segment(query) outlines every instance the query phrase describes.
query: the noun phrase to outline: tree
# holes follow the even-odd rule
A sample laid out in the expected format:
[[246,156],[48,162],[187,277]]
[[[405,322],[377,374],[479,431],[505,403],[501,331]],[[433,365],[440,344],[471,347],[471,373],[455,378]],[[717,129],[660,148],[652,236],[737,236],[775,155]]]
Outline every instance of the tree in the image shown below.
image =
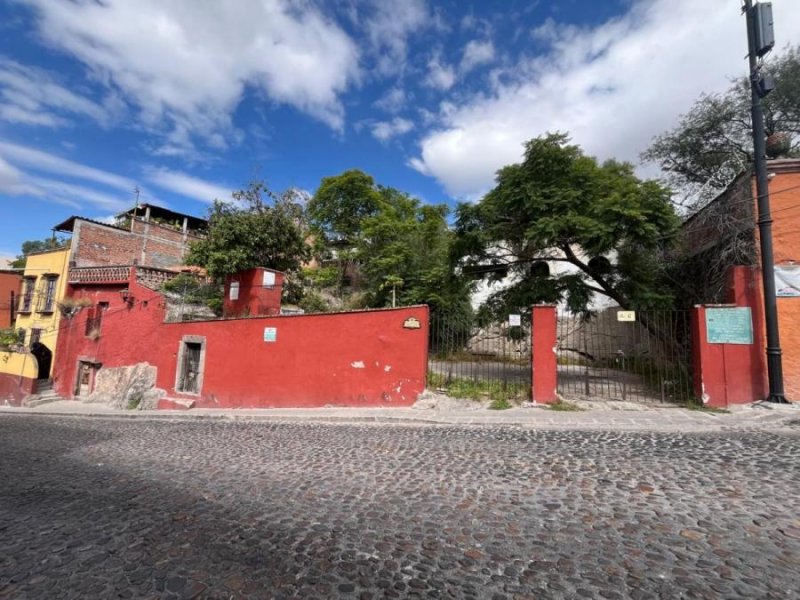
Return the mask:
[[[498,279],[509,275],[513,284],[490,297],[487,308],[497,316],[540,302],[565,302],[574,312],[587,312],[594,293],[604,295],[626,308],[645,308],[669,304],[670,296],[662,284],[661,253],[678,227],[679,221],[670,200],[670,192],[655,181],[639,181],[629,164],[611,161],[599,165],[595,158],[587,156],[564,135],[557,132],[526,142],[523,162],[499,169],[495,187],[478,204],[460,204],[457,210],[455,256],[464,271],[481,274]],[[550,269],[548,265],[569,265],[568,269]]]
[[[716,196],[740,173],[752,163],[753,155],[750,108],[751,102],[749,79],[741,76],[724,94],[703,94],[682,118],[677,127],[656,137],[649,148],[642,155],[643,160],[657,163],[667,175],[667,181],[684,196],[682,203],[690,210],[700,207],[708,200]],[[764,99],[765,128],[770,145],[775,152],[796,155],[800,152],[800,78],[800,46],[796,46],[766,63],[764,70],[776,79],[776,89]]]
[[391,306],[393,293],[400,305],[429,304],[433,312],[470,313],[468,283],[452,274],[449,257],[453,237],[446,220],[448,210],[445,205],[426,205],[395,188],[379,188],[381,201],[379,212],[362,220],[361,234],[356,242],[356,253],[369,307]]
[[337,176],[323,178],[320,187],[308,204],[307,210],[313,231],[328,244],[335,243],[346,246],[351,246],[359,236],[362,220],[377,213],[381,202],[379,191],[372,177],[356,169],[346,171]]
[[26,264],[26,260],[27,256],[34,253],[65,248],[68,244],[67,239],[52,237],[42,240],[31,240],[23,242],[21,248],[21,254],[17,256],[15,260],[10,263],[11,268],[24,268]]
[[202,266],[207,269],[210,276],[217,280],[239,271],[259,266],[290,273],[298,271],[301,264],[310,254],[300,218],[303,209],[297,204],[297,195],[291,191],[276,194],[270,191],[264,182],[257,181],[250,184],[246,189],[233,193],[234,203],[215,201],[209,212],[208,237],[192,244],[186,263]]

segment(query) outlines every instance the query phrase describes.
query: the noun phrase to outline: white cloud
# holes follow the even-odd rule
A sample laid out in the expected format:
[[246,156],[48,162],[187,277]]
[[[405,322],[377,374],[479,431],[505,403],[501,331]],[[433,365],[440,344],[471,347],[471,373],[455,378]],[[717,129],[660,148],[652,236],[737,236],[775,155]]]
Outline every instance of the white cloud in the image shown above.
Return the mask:
[[0,140],[0,156],[15,164],[33,168],[34,170],[87,180],[131,193],[137,183],[131,179],[91,167],[28,147]]
[[229,138],[233,130],[232,116],[247,87],[262,90],[271,101],[288,104],[322,121],[337,130],[343,127],[344,110],[338,96],[358,77],[358,48],[345,32],[308,2],[290,3],[284,0],[260,0],[202,3],[193,0],[118,2],[23,0],[36,10],[40,35],[47,43],[81,60],[97,81],[119,91],[141,111],[142,123],[153,131],[177,131],[177,146],[189,147],[196,136],[216,144]]
[[442,61],[441,54],[437,53],[428,61],[428,73],[425,79],[425,84],[435,89],[442,91],[447,91],[455,84],[456,78],[456,74],[453,67]]
[[0,156],[0,191],[5,191],[19,184],[21,177],[21,172],[12,165],[7,162]]
[[216,199],[224,201],[231,199],[232,189],[191,176],[185,173],[173,171],[164,168],[148,169],[146,176],[148,180],[159,187],[179,194],[185,197],[209,203]]
[[495,54],[495,49],[493,43],[489,41],[470,40],[465,46],[459,68],[462,73],[466,73],[479,66],[490,63],[494,60]]
[[400,112],[407,105],[408,98],[404,89],[398,86],[395,86],[390,89],[379,99],[374,104],[374,106],[387,112],[392,113]]
[[374,59],[376,72],[381,75],[390,75],[402,72],[406,66],[408,51],[408,36],[434,23],[434,19],[431,15],[425,0],[405,0],[401,2],[387,2],[383,0],[372,0],[366,4],[368,16],[363,21],[364,32],[369,42]]
[[[546,24],[536,35],[550,44],[551,51],[544,56],[523,59],[496,82],[491,94],[478,94],[455,106],[449,104],[440,110],[438,126],[421,140],[421,154],[408,163],[414,168],[435,178],[455,197],[474,197],[491,188],[497,168],[520,160],[523,141],[554,130],[566,131],[590,154],[603,158],[614,157],[635,162],[654,136],[670,128],[701,93],[725,90],[733,77],[747,73],[745,23],[737,4],[724,0],[635,0],[627,15],[590,29]],[[800,4],[790,0],[774,0],[774,13],[779,44],[800,39]]]
[[407,119],[397,117],[389,121],[384,121],[371,124],[371,131],[374,137],[380,141],[385,142],[396,136],[405,134],[412,130],[414,125],[413,122]]
[[[101,209],[105,211],[122,211],[131,203],[126,199],[132,197],[136,183],[131,179],[112,173],[94,168],[28,147],[0,140],[0,192],[10,196],[34,198],[69,206],[77,210],[90,209]],[[112,188],[111,193],[101,188]],[[49,175],[59,175],[58,180]]]
[[56,81],[49,73],[34,67],[26,66],[4,57],[0,57],[0,97],[3,101],[0,105],[0,119],[8,122],[55,127],[69,124],[71,116],[81,116],[88,117],[104,126],[112,120],[112,112],[109,108],[71,91]]

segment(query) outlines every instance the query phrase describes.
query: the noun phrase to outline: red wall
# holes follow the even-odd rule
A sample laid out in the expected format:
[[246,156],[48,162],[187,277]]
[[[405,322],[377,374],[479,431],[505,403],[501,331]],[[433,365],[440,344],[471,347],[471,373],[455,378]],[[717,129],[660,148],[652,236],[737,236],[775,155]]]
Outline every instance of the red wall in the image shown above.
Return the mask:
[[[89,297],[94,302],[109,301],[109,308],[103,318],[100,338],[94,341],[84,335],[89,310],[84,309],[70,321],[62,320],[54,378],[55,389],[65,397],[73,397],[79,359],[100,363],[105,367],[115,367],[147,362],[158,368],[157,385],[166,391],[167,397],[193,401],[198,407],[316,407],[328,405],[351,406],[407,406],[413,404],[424,389],[427,363],[428,310],[425,306],[346,313],[266,317],[164,324],[164,304],[160,295],[131,281],[127,286],[135,298],[132,306],[123,302],[118,290],[125,286],[101,286],[83,285],[71,289],[71,295]],[[184,335],[204,336],[206,352],[202,387],[199,395],[175,393],[175,382],[179,348]],[[276,342],[264,342],[264,327],[277,328]],[[413,316],[419,323],[419,328],[405,328],[404,323]]]
[[13,406],[20,406],[21,402],[26,396],[34,393],[36,388],[35,386],[36,380],[5,373],[0,373],[0,402]]
[[[282,289],[284,278],[284,274],[278,271],[259,267],[241,272],[226,278],[223,311],[225,317],[232,318],[246,316],[271,316],[280,314]],[[230,287],[233,282],[239,282],[239,296],[237,300],[231,300],[230,295]],[[263,286],[263,278],[265,272],[273,273],[275,277],[275,283],[271,286]]]
[[[213,408],[234,407],[317,407],[329,405],[346,406],[407,406],[413,404],[424,389],[427,364],[428,308],[418,307],[347,313],[282,316],[221,321],[165,324],[158,346],[158,383],[171,397],[194,399],[197,406]],[[176,393],[174,389],[179,346],[183,335],[205,336],[206,342],[204,378],[200,397]],[[277,328],[276,342],[264,342],[264,327]],[[406,329],[403,322],[413,317],[421,324],[419,329]]]
[[733,306],[751,306],[753,325],[753,344],[748,345],[732,344],[709,344],[706,336],[705,306],[695,307],[692,316],[692,332],[695,394],[708,406],[723,408],[731,404],[747,403],[763,399],[767,389],[763,331],[761,327],[763,310],[758,282],[758,269],[740,266],[732,268],[729,277],[730,286],[728,297]]
[[11,327],[12,306],[12,292],[15,303],[19,303],[19,294],[21,289],[22,279],[22,275],[18,273],[0,272],[0,328],[7,328]]

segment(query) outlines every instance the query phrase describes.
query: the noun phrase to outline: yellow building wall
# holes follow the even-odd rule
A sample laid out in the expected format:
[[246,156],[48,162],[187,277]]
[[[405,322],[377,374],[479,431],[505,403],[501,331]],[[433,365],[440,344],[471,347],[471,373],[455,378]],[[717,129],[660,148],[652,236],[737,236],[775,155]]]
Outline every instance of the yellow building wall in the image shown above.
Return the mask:
[[[56,347],[61,314],[58,305],[65,296],[68,282],[69,248],[28,255],[24,275],[25,279],[35,279],[34,291],[30,311],[24,312],[20,310],[17,314],[15,329],[25,329],[24,346],[30,347],[32,329],[41,329],[39,341],[51,351],[53,356],[49,376],[51,376],[56,359]],[[37,364],[35,358],[26,353],[0,353],[0,373],[19,375],[36,378],[37,372]],[[54,300],[52,311],[44,312],[45,287],[47,276],[57,276]],[[18,308],[23,307],[25,283],[23,283],[23,289]],[[2,359],[10,354],[8,360]]]

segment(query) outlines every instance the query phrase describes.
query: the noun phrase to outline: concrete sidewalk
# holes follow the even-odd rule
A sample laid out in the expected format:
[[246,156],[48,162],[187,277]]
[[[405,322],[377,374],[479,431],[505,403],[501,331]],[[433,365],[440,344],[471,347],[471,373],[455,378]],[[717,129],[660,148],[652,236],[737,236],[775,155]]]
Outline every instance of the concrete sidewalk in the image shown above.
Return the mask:
[[538,429],[581,429],[672,432],[681,431],[770,430],[800,431],[800,404],[784,405],[753,404],[734,407],[729,413],[710,412],[669,406],[617,407],[601,404],[583,403],[588,409],[567,412],[555,411],[543,406],[521,407],[498,411],[468,403],[450,402],[443,406],[422,402],[411,408],[349,408],[335,407],[304,409],[194,409],[183,411],[145,410],[123,410],[97,404],[85,404],[75,401],[58,401],[34,408],[0,407],[0,415],[24,415],[123,418],[161,420],[209,419],[258,421],[310,421],[332,423],[349,423],[511,426]]

